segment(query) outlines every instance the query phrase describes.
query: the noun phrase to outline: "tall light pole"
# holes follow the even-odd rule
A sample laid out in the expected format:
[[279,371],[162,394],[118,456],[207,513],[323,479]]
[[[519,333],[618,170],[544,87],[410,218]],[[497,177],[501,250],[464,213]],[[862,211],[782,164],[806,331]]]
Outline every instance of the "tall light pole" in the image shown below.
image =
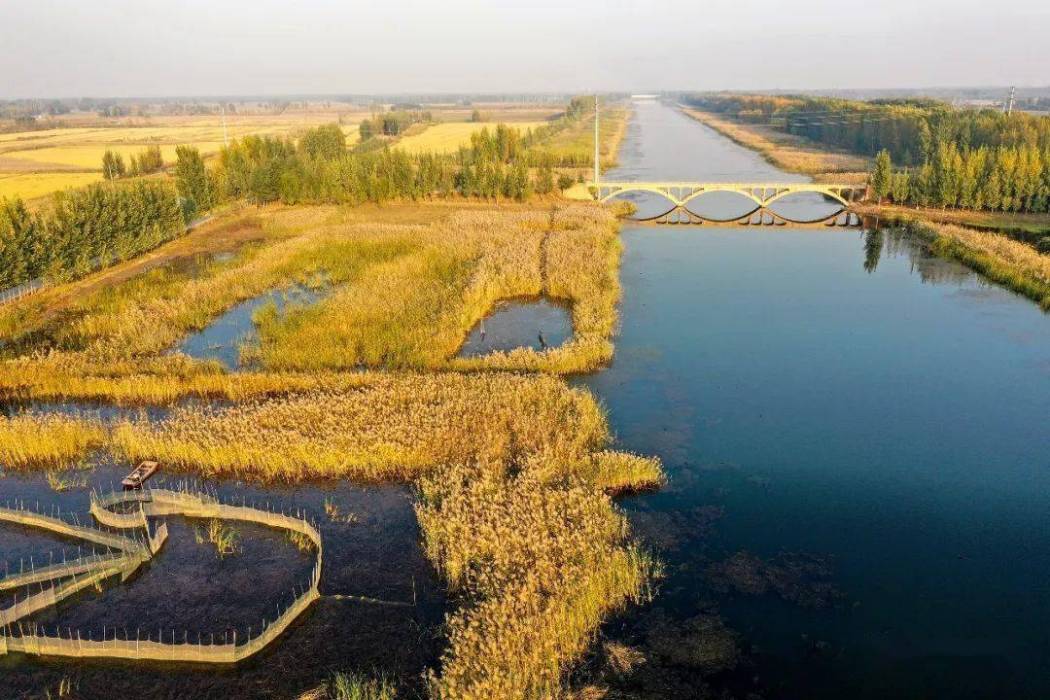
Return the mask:
[[595,113],[594,120],[594,184],[598,188],[600,180],[600,165],[599,142],[599,100],[597,92],[594,98],[594,111]]

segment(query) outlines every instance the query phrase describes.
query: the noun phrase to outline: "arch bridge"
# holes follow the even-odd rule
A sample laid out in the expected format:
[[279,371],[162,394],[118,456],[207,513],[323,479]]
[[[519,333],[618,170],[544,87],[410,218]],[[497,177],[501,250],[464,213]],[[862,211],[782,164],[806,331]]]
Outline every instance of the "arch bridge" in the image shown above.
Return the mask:
[[867,195],[867,185],[832,183],[772,183],[768,182],[732,183],[702,182],[657,182],[635,181],[623,182],[609,181],[589,184],[591,194],[598,202],[606,202],[615,197],[633,193],[655,194],[669,201],[673,206],[670,210],[652,219],[660,218],[676,210],[687,210],[687,205],[695,199],[712,192],[728,192],[740,195],[750,200],[756,206],[752,213],[767,209],[774,203],[787,196],[806,193],[818,194],[837,202],[846,210],[855,202],[862,200]]

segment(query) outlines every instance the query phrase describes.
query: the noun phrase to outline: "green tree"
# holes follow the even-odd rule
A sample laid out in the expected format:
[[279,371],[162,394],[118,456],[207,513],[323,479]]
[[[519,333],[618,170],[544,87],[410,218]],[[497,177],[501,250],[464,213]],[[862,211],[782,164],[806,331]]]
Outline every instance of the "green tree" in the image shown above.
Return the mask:
[[208,175],[202,158],[198,149],[188,146],[177,146],[176,151],[177,159],[174,171],[174,175],[178,194],[183,200],[183,213],[188,222],[196,213],[207,211],[214,205],[214,194],[211,180]]
[[891,188],[890,195],[894,203],[900,204],[904,204],[908,202],[910,193],[910,176],[907,170],[893,174],[891,182]]
[[114,180],[123,177],[126,171],[123,158],[120,154],[107,149],[103,155],[102,164],[103,175],[106,180]]
[[871,184],[873,192],[877,200],[880,204],[890,192],[892,184],[892,163],[890,154],[888,150],[884,149],[876,155],[874,169],[871,175]]
[[548,194],[552,192],[554,188],[554,175],[553,170],[549,162],[544,162],[538,170],[535,185],[535,192],[539,194]]
[[337,158],[346,152],[346,138],[338,124],[326,124],[306,131],[300,139],[298,146],[300,152],[310,157],[329,160]]

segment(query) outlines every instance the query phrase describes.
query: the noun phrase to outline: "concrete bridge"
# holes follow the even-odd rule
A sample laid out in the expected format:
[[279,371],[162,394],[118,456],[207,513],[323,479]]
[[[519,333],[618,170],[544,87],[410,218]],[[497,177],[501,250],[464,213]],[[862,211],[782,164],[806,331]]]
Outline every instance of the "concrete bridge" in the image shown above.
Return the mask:
[[854,202],[863,199],[866,193],[866,185],[827,183],[772,183],[658,182],[632,181],[627,182],[601,181],[588,183],[589,190],[597,201],[604,202],[618,196],[634,193],[644,193],[655,194],[666,199],[676,208],[685,208],[689,202],[711,192],[729,192],[740,195],[752,201],[756,211],[767,208],[784,197],[804,193],[818,194],[837,202],[846,210]]

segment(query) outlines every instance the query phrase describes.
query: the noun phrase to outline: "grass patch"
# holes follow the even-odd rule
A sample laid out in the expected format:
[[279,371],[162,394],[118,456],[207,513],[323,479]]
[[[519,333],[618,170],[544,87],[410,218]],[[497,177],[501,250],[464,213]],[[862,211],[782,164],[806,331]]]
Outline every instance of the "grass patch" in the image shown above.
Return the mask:
[[378,678],[371,678],[365,675],[354,672],[339,672],[334,674],[330,680],[318,688],[300,696],[298,700],[395,700],[397,693],[394,683],[381,674]]
[[1050,213],[1025,213],[997,212],[978,210],[927,208],[911,207],[891,204],[871,205],[857,207],[858,214],[905,220],[924,220],[937,223],[952,224],[986,230],[1000,231],[1033,243],[1043,236],[1050,235]]
[[45,196],[66,189],[83,187],[89,184],[100,181],[102,177],[101,173],[35,173],[13,174],[0,174],[0,198],[20,198],[24,200],[29,200]]
[[214,546],[217,554],[220,559],[236,554],[239,535],[232,527],[228,526],[218,519],[210,519],[206,526],[196,526],[195,531],[195,541],[199,544],[209,543]]
[[115,426],[111,447],[129,461],[148,458],[208,474],[233,474],[256,479],[290,481],[316,477],[350,477],[357,481],[411,480],[439,465],[463,461],[475,462],[497,471],[538,452],[564,463],[575,463],[606,444],[609,438],[606,419],[589,393],[571,388],[554,378],[495,374],[465,375],[453,373],[392,375],[375,373],[357,389],[343,393],[316,392],[220,408],[190,407],[176,408],[168,419],[155,423],[127,421]]
[[515,476],[497,475],[471,468],[452,467],[421,480],[417,514],[423,530],[426,552],[462,600],[462,606],[446,620],[450,646],[443,655],[441,673],[430,677],[431,696],[438,698],[549,698],[562,696],[565,670],[586,650],[604,616],[632,601],[644,600],[656,568],[654,561],[628,539],[626,522],[605,497],[595,495],[593,488],[568,481],[554,485],[526,470]]
[[[574,121],[537,144],[537,149],[551,153],[559,163],[581,166],[593,164],[594,140],[593,109],[588,116]],[[602,169],[617,167],[618,150],[626,131],[629,112],[623,108],[603,106],[600,114],[599,135],[599,150]]]
[[[11,417],[0,417],[0,465],[11,468],[21,468],[46,466],[63,468],[85,458],[89,452],[105,445],[107,432],[101,424],[96,421],[53,415],[34,415],[30,414]],[[53,472],[49,472],[48,476],[50,484]]]

